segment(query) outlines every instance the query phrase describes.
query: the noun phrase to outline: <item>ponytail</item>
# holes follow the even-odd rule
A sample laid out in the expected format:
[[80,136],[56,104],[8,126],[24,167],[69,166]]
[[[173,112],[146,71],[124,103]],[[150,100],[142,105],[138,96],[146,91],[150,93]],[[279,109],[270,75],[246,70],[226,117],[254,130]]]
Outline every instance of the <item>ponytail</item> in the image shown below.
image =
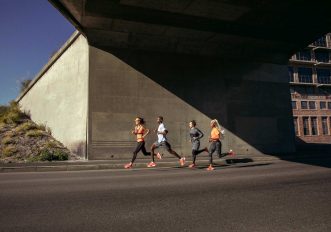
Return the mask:
[[214,126],[215,124],[216,129],[220,132],[221,132],[221,127],[217,119],[213,119],[211,122]]

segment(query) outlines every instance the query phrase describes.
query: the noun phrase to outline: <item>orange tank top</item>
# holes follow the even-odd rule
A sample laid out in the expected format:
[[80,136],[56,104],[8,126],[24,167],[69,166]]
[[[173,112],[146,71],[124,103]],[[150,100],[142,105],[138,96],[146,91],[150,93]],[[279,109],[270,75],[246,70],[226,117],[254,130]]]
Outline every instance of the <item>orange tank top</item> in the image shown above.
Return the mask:
[[141,142],[145,140],[144,139],[143,136],[145,132],[145,128],[143,126],[139,126],[135,128],[135,133],[137,137],[137,142]]
[[213,140],[215,140],[215,141],[220,139],[220,133],[218,129],[214,127],[213,129],[212,127],[211,133],[211,137],[209,137]]

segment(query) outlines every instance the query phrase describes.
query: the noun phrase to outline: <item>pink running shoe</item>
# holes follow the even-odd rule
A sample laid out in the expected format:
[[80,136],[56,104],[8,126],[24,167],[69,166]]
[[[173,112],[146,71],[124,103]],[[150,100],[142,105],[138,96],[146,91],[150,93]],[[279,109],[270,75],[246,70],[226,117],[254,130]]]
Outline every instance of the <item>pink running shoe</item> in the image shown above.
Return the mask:
[[163,155],[164,154],[160,154],[159,152],[156,154],[157,158],[161,160]]
[[129,169],[132,168],[132,164],[133,165],[131,161],[130,163],[129,163],[125,165],[124,166],[125,169]]
[[156,165],[156,163],[155,162],[151,162],[147,164],[147,167],[155,167]]
[[185,157],[182,157],[179,161],[181,166],[184,166],[185,164]]
[[195,168],[197,166],[193,163],[189,165],[189,168]]
[[235,152],[231,149],[230,148],[228,155],[233,156],[235,156]]
[[211,165],[210,164],[206,170],[209,171],[215,170],[213,169],[215,168]]

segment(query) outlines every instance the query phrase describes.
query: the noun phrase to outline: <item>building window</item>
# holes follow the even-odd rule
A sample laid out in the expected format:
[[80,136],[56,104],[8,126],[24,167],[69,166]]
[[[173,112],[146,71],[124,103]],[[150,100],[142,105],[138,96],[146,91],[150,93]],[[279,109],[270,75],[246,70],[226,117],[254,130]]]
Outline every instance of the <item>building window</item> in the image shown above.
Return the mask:
[[290,80],[290,82],[294,82],[294,76],[293,67],[288,67],[288,71]]
[[297,109],[297,102],[296,101],[292,101],[292,109]]
[[304,135],[310,135],[309,128],[309,123],[308,119],[310,118],[307,117],[303,117],[303,131]]
[[300,67],[302,68],[298,68],[298,74],[299,82],[306,83],[310,83],[314,82],[312,80],[312,69],[310,68],[304,68]]
[[329,134],[328,129],[327,121],[327,117],[322,117],[322,131],[323,135],[328,135]]
[[314,42],[313,45],[316,46],[322,47],[326,47],[326,36],[323,36],[321,37]]
[[318,134],[317,125],[317,117],[311,117],[311,131],[312,135],[316,135]]
[[320,109],[326,109],[326,102],[322,101],[320,103]]
[[317,71],[317,79],[318,83],[323,84],[331,84],[331,71],[328,69],[319,69],[315,70]]
[[294,122],[293,120],[294,124],[295,135],[299,136],[298,122],[298,118],[296,117],[294,117]]
[[328,63],[329,61],[329,52],[315,52],[315,57],[316,61],[321,62],[323,62]]
[[311,54],[310,50],[304,50],[296,53],[296,58],[297,60],[301,60],[310,61],[311,59]]
[[331,109],[331,102],[329,102],[327,103],[328,109]]
[[308,109],[308,106],[307,101],[301,101],[301,109]]
[[315,101],[309,101],[309,109],[316,109],[316,106]]

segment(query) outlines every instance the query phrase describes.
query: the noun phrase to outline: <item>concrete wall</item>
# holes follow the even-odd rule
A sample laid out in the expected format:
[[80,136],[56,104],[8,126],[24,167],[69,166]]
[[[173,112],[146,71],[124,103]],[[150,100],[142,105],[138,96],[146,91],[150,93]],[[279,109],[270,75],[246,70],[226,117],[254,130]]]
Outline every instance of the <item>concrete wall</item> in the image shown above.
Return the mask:
[[82,35],[78,36],[76,34],[65,44],[44,68],[41,75],[36,77],[30,90],[20,97],[19,103],[24,111],[30,112],[32,120],[38,123],[46,124],[52,131],[52,135],[70,149],[74,153],[84,158],[86,154],[87,120],[88,86],[88,46],[87,41]]
[[[106,159],[129,158],[135,145],[135,138],[129,133],[133,126],[133,121],[136,116],[141,116],[146,119],[148,128],[153,129],[157,127],[156,116],[162,115],[169,130],[168,138],[176,151],[187,156],[191,155],[191,147],[188,141],[188,122],[194,118],[197,122],[199,127],[206,135],[202,142],[202,146],[208,145],[207,140],[210,130],[209,125],[210,119],[217,118],[226,129],[227,133],[223,145],[223,152],[231,148],[242,154],[252,154],[290,152],[294,150],[294,137],[291,116],[290,99],[286,65],[266,64],[244,62],[236,63],[198,57],[189,57],[142,52],[122,51],[110,49],[100,49],[90,46],[90,74],[89,101],[90,109],[89,136],[90,140],[89,153],[89,159]],[[148,148],[157,137],[152,133],[147,140]]]

